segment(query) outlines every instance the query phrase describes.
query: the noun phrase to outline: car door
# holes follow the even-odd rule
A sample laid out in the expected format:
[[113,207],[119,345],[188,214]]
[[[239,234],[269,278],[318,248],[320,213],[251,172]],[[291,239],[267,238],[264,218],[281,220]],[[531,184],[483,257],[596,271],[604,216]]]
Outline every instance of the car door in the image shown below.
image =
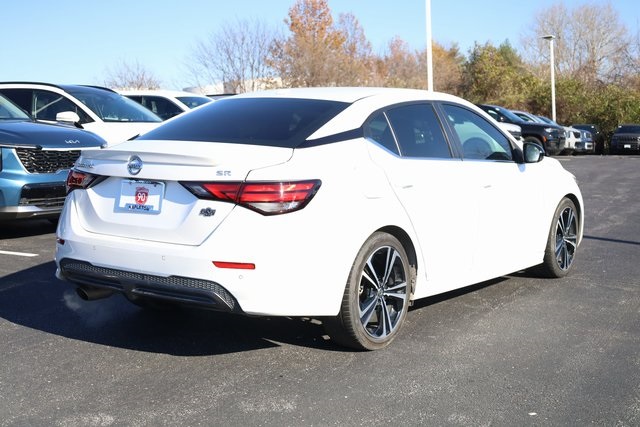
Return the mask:
[[478,210],[476,193],[469,184],[472,180],[461,167],[462,161],[454,156],[432,104],[428,103],[419,103],[399,106],[375,114],[365,125],[365,137],[380,144],[370,149],[372,159],[383,168],[398,198],[411,220],[423,256],[419,271],[428,285],[416,287],[416,298],[435,294],[469,284],[472,270],[472,260],[475,249]]
[[542,169],[536,164],[525,164],[516,162],[516,147],[503,132],[478,113],[466,107],[450,103],[443,103],[441,107],[450,130],[461,148],[464,157],[459,168],[464,171],[463,176],[477,192],[478,212],[477,244],[473,257],[473,275],[476,282],[513,272],[532,265],[535,260],[535,241],[539,240],[539,227],[526,225],[531,221],[538,223],[546,219],[529,217],[537,212],[543,188],[539,183],[543,182]]

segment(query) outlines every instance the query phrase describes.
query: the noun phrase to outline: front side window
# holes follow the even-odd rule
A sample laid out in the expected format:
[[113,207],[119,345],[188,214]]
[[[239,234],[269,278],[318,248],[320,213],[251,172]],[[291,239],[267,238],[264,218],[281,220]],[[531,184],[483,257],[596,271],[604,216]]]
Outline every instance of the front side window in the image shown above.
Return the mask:
[[54,92],[43,90],[33,90],[33,117],[38,120],[55,121],[58,113],[65,112],[76,112],[80,118],[80,123],[86,123],[92,121],[84,111],[63,95]]
[[484,118],[472,111],[463,107],[451,104],[443,104],[443,108],[452,129],[456,134],[462,147],[463,155],[464,159],[485,160],[513,160],[512,148],[508,138]]
[[27,121],[31,120],[30,116],[8,99],[0,95],[0,120],[22,120]]
[[401,151],[401,155],[406,157],[425,158],[451,158],[451,153],[446,139],[439,121],[433,108],[430,104],[414,104],[397,107],[389,110],[387,114]]
[[105,122],[160,122],[161,119],[143,106],[126,97],[111,91],[89,87],[75,86],[65,86],[66,90],[86,106]]

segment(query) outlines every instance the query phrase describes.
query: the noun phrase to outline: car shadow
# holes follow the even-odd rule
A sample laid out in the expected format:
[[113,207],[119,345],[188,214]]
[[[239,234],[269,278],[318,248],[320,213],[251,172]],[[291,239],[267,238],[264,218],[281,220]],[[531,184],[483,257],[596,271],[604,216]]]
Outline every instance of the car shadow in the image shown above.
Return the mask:
[[78,297],[72,285],[55,279],[55,263],[51,261],[4,277],[0,283],[0,317],[15,324],[67,338],[116,347],[146,352],[185,356],[193,356],[225,354],[275,347],[284,344],[334,351],[344,351],[328,339],[320,322],[311,319],[278,317],[251,317],[203,310],[180,308],[164,310],[142,309],[130,303],[121,295],[94,301],[84,301]]
[[[320,320],[309,318],[271,317],[256,317],[179,307],[164,310],[144,309],[132,304],[120,295],[94,301],[84,301],[76,293],[73,285],[54,279],[55,263],[51,261],[4,277],[0,283],[0,317],[15,324],[67,338],[109,346],[139,351],[180,356],[197,356],[225,354],[277,347],[284,344],[337,352],[352,352],[353,350],[334,344],[326,335]],[[512,275],[498,278],[416,301],[409,311],[418,310],[486,288],[518,276],[528,277],[526,271]]]
[[416,300],[410,308],[410,310],[417,310],[468,294],[472,293],[508,280],[509,280],[509,276],[504,276],[476,284],[429,297],[427,297]]
[[56,224],[57,218],[52,218],[51,220],[45,219],[32,219],[10,220],[0,221],[0,239],[10,239],[24,237],[28,237],[45,234],[54,233],[56,229]]

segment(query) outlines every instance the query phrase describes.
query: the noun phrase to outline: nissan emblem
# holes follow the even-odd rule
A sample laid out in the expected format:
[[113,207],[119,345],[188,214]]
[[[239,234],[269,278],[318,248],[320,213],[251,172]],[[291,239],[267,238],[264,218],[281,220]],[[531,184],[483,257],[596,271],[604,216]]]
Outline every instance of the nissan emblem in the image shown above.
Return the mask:
[[128,171],[131,175],[137,175],[141,170],[143,166],[143,162],[137,155],[133,155],[135,156],[130,157],[127,167]]

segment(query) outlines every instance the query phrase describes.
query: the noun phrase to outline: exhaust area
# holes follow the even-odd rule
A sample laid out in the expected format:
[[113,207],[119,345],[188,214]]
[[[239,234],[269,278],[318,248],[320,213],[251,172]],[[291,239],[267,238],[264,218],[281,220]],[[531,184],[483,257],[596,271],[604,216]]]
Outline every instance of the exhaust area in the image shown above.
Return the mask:
[[86,301],[89,301],[106,298],[112,295],[115,292],[112,290],[98,287],[86,286],[76,287],[76,292],[80,298]]

